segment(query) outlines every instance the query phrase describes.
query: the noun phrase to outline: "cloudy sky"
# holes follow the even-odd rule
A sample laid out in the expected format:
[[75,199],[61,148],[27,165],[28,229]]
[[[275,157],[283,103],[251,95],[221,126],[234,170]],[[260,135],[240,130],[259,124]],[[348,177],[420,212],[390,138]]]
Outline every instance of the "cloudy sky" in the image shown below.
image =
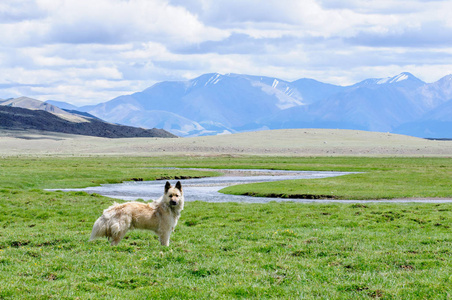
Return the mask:
[[27,96],[42,100],[64,101],[77,105],[93,104],[107,101],[117,96],[143,90],[159,81],[191,79],[205,73],[238,73],[270,76],[292,81],[303,77],[340,85],[352,84],[367,78],[384,78],[406,71],[427,82],[433,82],[452,72],[452,1],[444,0],[240,0],[0,0],[0,98]]

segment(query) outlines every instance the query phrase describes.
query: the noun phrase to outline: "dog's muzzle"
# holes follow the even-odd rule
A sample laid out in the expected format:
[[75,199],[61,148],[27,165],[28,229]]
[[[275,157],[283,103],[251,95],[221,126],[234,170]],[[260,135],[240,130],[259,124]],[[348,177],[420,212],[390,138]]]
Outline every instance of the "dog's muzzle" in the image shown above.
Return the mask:
[[178,204],[177,201],[171,200],[170,201],[170,205],[174,206]]

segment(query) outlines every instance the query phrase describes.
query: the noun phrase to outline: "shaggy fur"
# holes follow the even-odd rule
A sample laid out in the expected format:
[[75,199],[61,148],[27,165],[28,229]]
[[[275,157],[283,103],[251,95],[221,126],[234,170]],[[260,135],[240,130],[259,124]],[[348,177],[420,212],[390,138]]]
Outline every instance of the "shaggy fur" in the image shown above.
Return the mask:
[[94,224],[90,239],[91,240],[102,237],[107,237],[110,242],[111,239],[111,245],[117,245],[129,230],[136,229],[141,229],[152,230],[158,235],[161,245],[168,246],[171,232],[174,230],[184,206],[184,198],[181,184],[179,180],[174,187],[167,181],[164,190],[164,195],[156,201],[151,203],[129,202],[121,204],[116,203],[104,211],[102,216],[100,216]]

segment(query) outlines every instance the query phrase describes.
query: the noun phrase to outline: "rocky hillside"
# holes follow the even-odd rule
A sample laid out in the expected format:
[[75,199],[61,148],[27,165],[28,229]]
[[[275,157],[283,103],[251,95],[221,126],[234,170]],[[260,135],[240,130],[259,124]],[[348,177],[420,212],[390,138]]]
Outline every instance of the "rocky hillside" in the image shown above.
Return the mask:
[[176,136],[162,129],[146,129],[129,126],[118,125],[105,122],[99,119],[86,117],[74,114],[68,112],[57,114],[45,110],[37,109],[28,109],[14,106],[9,103],[9,105],[2,105],[3,101],[0,105],[0,129],[17,130],[27,130],[29,129],[64,133],[111,138],[146,137],[162,137],[167,138]]

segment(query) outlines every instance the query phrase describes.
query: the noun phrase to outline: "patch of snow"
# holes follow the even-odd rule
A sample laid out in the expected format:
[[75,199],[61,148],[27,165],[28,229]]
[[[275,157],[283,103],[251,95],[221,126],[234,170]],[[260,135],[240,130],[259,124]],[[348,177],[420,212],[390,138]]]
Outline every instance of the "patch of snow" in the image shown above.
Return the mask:
[[405,73],[402,73],[398,75],[397,76],[384,78],[380,79],[377,79],[376,84],[380,84],[393,83],[399,82],[401,81],[406,80],[410,77]]
[[376,84],[383,84],[388,83],[388,81],[392,78],[388,77],[386,78],[378,79],[376,82]]
[[204,86],[207,86],[209,84],[214,84],[218,83],[221,79],[220,77],[221,75],[217,73],[209,79],[205,84]]
[[260,87],[262,91],[269,95],[273,95],[279,100],[275,104],[278,108],[282,110],[293,107],[303,105],[305,104],[302,101],[302,96],[294,90],[287,86],[284,82],[280,83],[278,80],[274,79],[271,86],[260,81],[252,81],[252,85]]
[[392,77],[391,83],[398,82],[405,80],[409,78],[407,74],[401,73],[403,74],[400,74],[396,76],[393,79]]

